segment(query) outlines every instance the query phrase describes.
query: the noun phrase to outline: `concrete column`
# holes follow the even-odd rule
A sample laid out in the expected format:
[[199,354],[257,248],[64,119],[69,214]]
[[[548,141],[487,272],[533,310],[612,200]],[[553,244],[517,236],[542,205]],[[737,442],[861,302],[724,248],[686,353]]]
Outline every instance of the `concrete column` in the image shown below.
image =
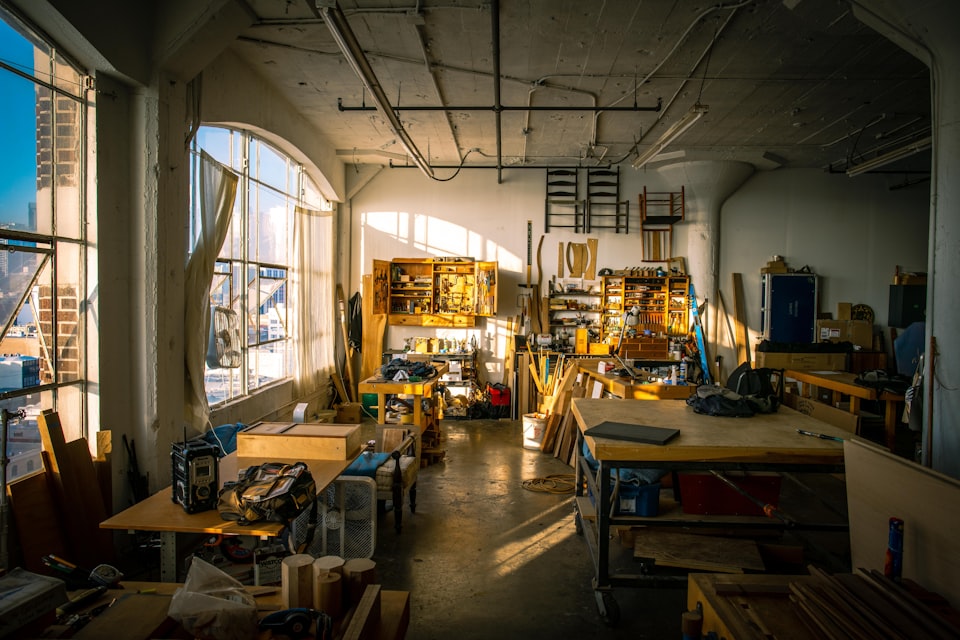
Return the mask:
[[717,382],[718,373],[714,365],[718,347],[718,305],[720,284],[719,279],[720,216],[722,205],[754,172],[754,166],[746,162],[705,160],[680,162],[656,167],[671,191],[679,191],[680,187],[684,186],[686,209],[684,227],[685,244],[676,242],[681,235],[675,231],[675,255],[685,257],[688,271],[695,289],[698,305],[707,299],[708,303],[702,322],[704,326],[704,339],[713,381]]
[[960,363],[960,298],[956,294],[960,270],[960,183],[956,179],[960,166],[960,77],[956,74],[960,66],[960,41],[956,36],[956,25],[960,23],[960,6],[952,0],[856,0],[852,3],[856,17],[926,62],[931,69],[932,151],[930,233],[928,267],[924,416],[923,447],[923,462],[941,472],[960,478]]

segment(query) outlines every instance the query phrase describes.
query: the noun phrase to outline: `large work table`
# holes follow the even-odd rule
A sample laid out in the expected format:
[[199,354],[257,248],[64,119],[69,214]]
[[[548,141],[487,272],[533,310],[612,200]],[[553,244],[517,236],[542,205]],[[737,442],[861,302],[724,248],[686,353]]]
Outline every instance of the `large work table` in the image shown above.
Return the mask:
[[[272,522],[261,522],[245,525],[223,520],[216,509],[190,514],[172,500],[172,489],[167,487],[106,520],[100,524],[100,528],[134,531],[159,532],[161,544],[160,578],[164,582],[177,582],[177,533],[196,534],[247,535],[265,539],[276,536],[284,525]],[[322,491],[339,476],[359,453],[359,450],[347,460],[305,460],[315,481],[318,493]],[[266,461],[261,459],[238,458],[235,453],[221,459],[219,465],[219,479],[221,488],[223,482],[237,479],[239,470]]]
[[856,384],[857,375],[849,372],[828,370],[818,371],[792,370],[784,370],[784,377],[806,384],[802,396],[811,397],[810,387],[818,387],[832,391],[834,407],[840,402],[843,396],[849,396],[849,411],[859,417],[861,400],[879,401],[884,407],[885,444],[890,451],[894,451],[898,403],[904,402],[904,396],[886,391],[878,393],[876,389]]
[[[594,586],[598,609],[605,621],[615,625],[620,613],[612,594],[612,586],[641,586],[646,576],[628,575],[611,575],[608,567],[611,525],[703,526],[744,527],[786,527],[783,522],[756,516],[743,517],[674,514],[652,517],[630,516],[612,516],[612,483],[597,480],[610,477],[611,470],[622,468],[648,468],[672,471],[766,471],[839,472],[843,470],[843,447],[841,442],[802,435],[798,429],[840,438],[850,436],[847,432],[785,407],[772,414],[760,414],[747,418],[716,417],[697,414],[683,401],[649,401],[581,398],[572,400],[572,411],[578,425],[575,514],[578,531],[583,531],[596,568]],[[584,431],[607,421],[637,425],[677,429],[679,434],[662,446],[615,439],[584,436]],[[791,523],[795,528],[844,529],[846,522],[817,524]],[[581,453],[584,442],[598,465],[595,472]],[[594,497],[597,507],[592,509],[584,484]],[[585,530],[592,522],[592,531]]]

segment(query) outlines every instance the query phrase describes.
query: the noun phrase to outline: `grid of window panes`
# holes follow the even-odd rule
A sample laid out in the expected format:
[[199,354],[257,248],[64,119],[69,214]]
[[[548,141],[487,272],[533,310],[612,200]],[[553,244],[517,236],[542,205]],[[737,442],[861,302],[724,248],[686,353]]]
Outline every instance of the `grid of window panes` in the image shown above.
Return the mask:
[[0,6],[0,93],[3,97],[3,156],[0,161],[0,354],[0,407],[11,417],[7,442],[8,480],[40,469],[40,439],[36,418],[43,409],[57,411],[68,440],[86,435],[86,331],[96,329],[88,319],[92,301],[88,299],[88,274],[86,268],[84,186],[86,179],[86,110],[83,72],[29,26]]
[[[238,320],[243,345],[241,366],[234,368],[217,366],[217,359],[208,357],[205,378],[208,403],[215,405],[246,395],[264,386],[291,376],[293,368],[292,337],[288,328],[292,316],[288,286],[293,256],[293,224],[296,206],[327,208],[326,203],[299,163],[251,133],[227,128],[203,126],[199,129],[194,144],[194,158],[202,150],[240,175],[237,196],[227,236],[219,255],[211,288],[211,306],[232,310]],[[198,194],[198,173],[194,171],[193,194]],[[196,230],[192,228],[191,237],[196,238]],[[210,351],[217,346],[211,342]],[[194,208],[194,222],[198,219]]]

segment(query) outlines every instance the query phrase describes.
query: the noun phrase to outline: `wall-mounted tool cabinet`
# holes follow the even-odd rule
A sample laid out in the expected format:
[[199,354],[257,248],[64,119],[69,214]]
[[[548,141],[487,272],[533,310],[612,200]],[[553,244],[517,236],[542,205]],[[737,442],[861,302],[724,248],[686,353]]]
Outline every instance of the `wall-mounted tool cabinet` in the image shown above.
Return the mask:
[[457,257],[441,258],[400,258],[389,261],[374,261],[374,271],[385,268],[389,276],[388,299],[388,324],[395,325],[465,327],[474,326],[476,317],[488,317],[496,314],[498,270],[496,262],[475,261],[471,258]]
[[648,330],[657,335],[682,337],[688,335],[690,324],[689,276],[647,276],[611,275],[603,277],[601,321],[604,341],[615,342],[620,334],[625,312],[632,311],[638,322],[631,329],[640,334]]

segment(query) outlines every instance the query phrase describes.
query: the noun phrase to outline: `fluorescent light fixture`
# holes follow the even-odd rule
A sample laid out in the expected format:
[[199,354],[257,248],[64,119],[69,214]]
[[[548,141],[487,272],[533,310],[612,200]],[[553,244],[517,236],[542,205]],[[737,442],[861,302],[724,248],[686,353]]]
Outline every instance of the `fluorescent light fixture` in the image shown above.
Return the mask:
[[932,140],[931,136],[926,136],[908,144],[848,168],[846,172],[848,177],[852,177],[875,170],[881,167],[910,156],[930,148],[932,144]]
[[385,119],[415,163],[428,177],[433,177],[433,170],[399,120],[352,30],[344,14],[335,0],[317,0],[316,8],[344,56],[371,96],[379,112]]
[[708,111],[708,106],[697,103],[676,122],[668,128],[666,132],[651,146],[646,150],[638,155],[631,165],[635,168],[639,168],[643,166],[664,150],[665,148],[679,137]]

